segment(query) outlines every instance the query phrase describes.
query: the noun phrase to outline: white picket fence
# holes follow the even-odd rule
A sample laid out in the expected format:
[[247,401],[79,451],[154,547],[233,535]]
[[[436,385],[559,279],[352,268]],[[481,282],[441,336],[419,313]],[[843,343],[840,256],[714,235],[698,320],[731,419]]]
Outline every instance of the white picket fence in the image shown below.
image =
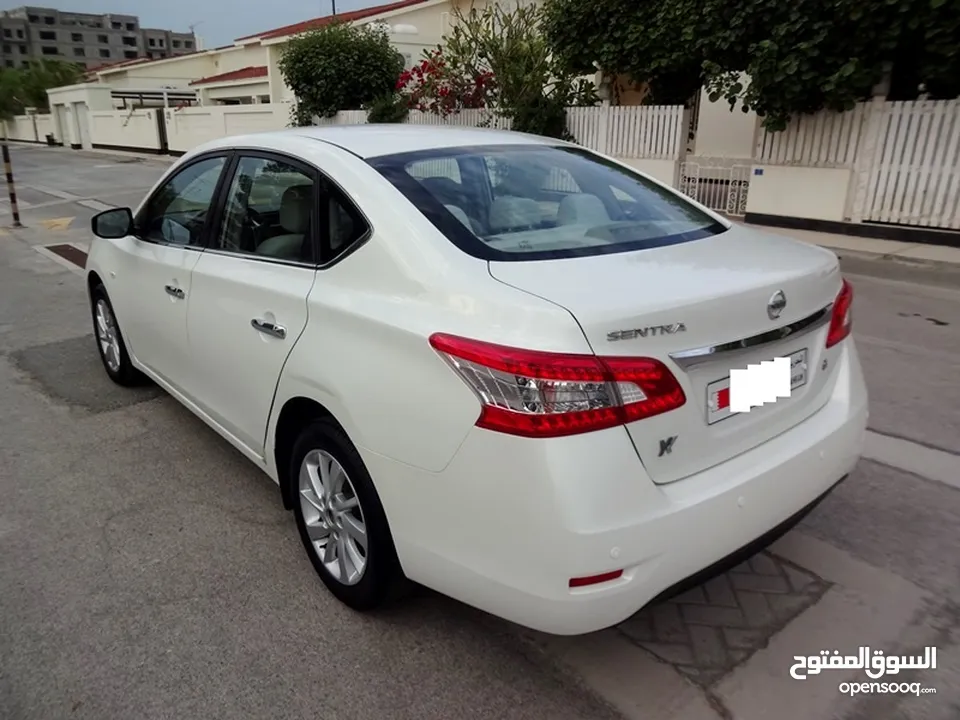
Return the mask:
[[852,173],[848,204],[851,220],[960,230],[960,100],[888,102],[878,100],[859,104],[851,112],[839,113],[825,112],[795,118],[783,133],[760,132],[754,161],[762,164],[849,169]]
[[760,132],[754,159],[762,164],[793,165],[811,167],[853,167],[870,111],[870,103],[861,103],[848,113],[821,112],[816,114],[795,117],[783,132]]
[[858,185],[854,212],[869,221],[954,229],[960,229],[960,101],[919,102],[888,102],[874,113],[873,121],[876,138],[871,152],[865,152],[858,169]]

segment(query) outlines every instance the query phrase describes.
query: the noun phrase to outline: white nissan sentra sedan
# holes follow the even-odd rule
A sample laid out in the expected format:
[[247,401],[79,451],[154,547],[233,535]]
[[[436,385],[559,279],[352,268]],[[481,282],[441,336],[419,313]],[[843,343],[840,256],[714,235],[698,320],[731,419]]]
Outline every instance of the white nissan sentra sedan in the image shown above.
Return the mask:
[[850,472],[862,451],[868,399],[851,331],[852,290],[830,251],[731,223],[645,175],[573,144],[523,134],[479,129],[367,125],[287,130],[216,140],[181,157],[136,209],[114,208],[95,216],[87,276],[97,345],[108,376],[124,386],[149,377],[185,405],[277,482],[317,573],[334,596],[358,611],[375,608],[408,579],[525,626],[555,634],[582,634],[619,623],[651,601],[732,564],[785,531]]

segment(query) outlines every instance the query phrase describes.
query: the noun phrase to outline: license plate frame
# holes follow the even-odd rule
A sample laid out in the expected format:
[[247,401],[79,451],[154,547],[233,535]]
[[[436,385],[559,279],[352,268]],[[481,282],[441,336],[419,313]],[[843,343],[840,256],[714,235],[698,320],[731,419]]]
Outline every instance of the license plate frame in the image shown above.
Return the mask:
[[[707,384],[704,403],[707,425],[713,425],[740,413],[731,412],[728,404],[724,407],[716,407],[715,397],[722,391],[730,388],[730,374]],[[803,348],[786,355],[791,360],[791,393],[796,390],[806,385],[809,379],[809,348]],[[779,402],[788,399],[782,397]],[[766,403],[763,407],[775,403]],[[755,407],[753,411],[760,409]]]

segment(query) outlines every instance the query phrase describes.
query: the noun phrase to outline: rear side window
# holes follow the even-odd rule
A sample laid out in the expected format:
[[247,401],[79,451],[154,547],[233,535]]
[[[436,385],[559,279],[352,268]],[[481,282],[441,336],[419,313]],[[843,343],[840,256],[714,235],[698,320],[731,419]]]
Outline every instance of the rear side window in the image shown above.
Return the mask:
[[725,227],[685,199],[624,168],[578,148],[512,145],[452,148],[384,156],[368,160],[456,245],[473,256],[489,260],[536,260],[622,252],[687,242],[724,232]]

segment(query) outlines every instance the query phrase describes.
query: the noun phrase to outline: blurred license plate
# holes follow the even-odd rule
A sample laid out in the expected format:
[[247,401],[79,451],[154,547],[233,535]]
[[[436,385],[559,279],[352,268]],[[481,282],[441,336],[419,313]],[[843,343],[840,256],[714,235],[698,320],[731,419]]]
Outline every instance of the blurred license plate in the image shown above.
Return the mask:
[[[729,398],[730,376],[721,379],[708,384],[706,395],[706,416],[708,424],[713,424],[736,414],[731,412]],[[792,391],[806,384],[808,376],[807,358],[808,354],[807,348],[787,355],[791,363],[791,371],[790,386]]]

